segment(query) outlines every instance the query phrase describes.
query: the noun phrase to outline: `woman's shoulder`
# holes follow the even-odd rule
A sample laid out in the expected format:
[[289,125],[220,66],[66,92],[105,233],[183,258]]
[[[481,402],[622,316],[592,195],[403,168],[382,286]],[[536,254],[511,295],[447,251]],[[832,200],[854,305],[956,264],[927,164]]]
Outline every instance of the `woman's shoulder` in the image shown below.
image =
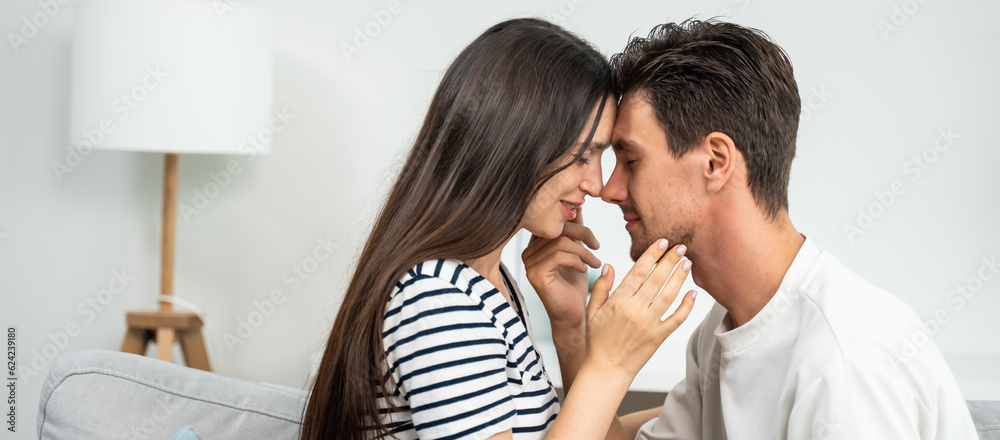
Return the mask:
[[407,338],[410,334],[432,323],[439,326],[485,327],[495,330],[494,319],[490,312],[493,306],[490,295],[484,295],[484,289],[490,283],[482,282],[481,276],[459,260],[438,259],[426,261],[414,266],[399,280],[385,308],[383,331],[383,337],[390,339]]
[[393,293],[397,294],[424,280],[433,279],[439,280],[453,285],[457,285],[461,279],[464,271],[469,268],[461,260],[451,259],[435,259],[419,263],[407,270],[406,274],[397,282],[396,287]]
[[391,298],[402,295],[407,296],[420,293],[430,289],[439,289],[443,287],[453,287],[462,290],[459,286],[463,280],[463,274],[469,268],[462,261],[453,259],[436,259],[422,262],[412,267],[398,280],[392,293]]
[[423,310],[438,308],[444,303],[449,304],[457,303],[476,305],[480,303],[478,295],[474,295],[475,278],[477,274],[460,260],[450,259],[437,259],[421,262],[411,268],[398,280],[387,305],[387,317],[399,312],[406,308],[419,308]]

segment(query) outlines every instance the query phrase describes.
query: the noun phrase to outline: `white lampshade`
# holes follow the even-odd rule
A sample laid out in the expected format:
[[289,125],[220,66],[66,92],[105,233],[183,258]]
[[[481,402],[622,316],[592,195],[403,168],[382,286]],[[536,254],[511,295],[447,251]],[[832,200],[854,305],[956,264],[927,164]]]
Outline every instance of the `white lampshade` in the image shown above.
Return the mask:
[[[269,152],[271,135],[261,136],[261,132],[269,129],[272,107],[272,46],[270,17],[266,10],[245,3],[228,9],[217,9],[217,2],[181,0],[82,0],[77,2],[72,54],[70,143],[77,148],[182,153],[255,154]],[[251,146],[246,142],[251,136],[256,140]]]

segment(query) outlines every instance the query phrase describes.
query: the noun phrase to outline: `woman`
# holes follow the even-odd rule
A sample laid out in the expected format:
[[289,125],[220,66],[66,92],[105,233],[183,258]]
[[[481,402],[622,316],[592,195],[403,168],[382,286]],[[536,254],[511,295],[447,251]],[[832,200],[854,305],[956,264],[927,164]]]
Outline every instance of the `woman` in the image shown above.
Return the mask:
[[[365,245],[334,324],[304,416],[302,439],[395,437],[400,438],[604,438],[629,383],[667,335],[688,315],[694,298],[688,294],[673,316],[660,322],[686,276],[689,263],[668,279],[668,274],[683,252],[667,252],[665,239],[652,246],[609,299],[614,272],[606,265],[586,311],[586,357],[561,408],[528,333],[529,325],[516,287],[500,263],[500,251],[521,227],[549,241],[562,235],[567,221],[577,218],[585,195],[598,196],[602,186],[600,155],[609,143],[616,107],[611,88],[611,71],[605,59],[589,45],[555,25],[535,19],[516,19],[494,25],[463,50],[446,72],[408,158]],[[583,261],[596,268],[601,264],[591,255],[563,261],[551,256],[551,263],[586,271]]]

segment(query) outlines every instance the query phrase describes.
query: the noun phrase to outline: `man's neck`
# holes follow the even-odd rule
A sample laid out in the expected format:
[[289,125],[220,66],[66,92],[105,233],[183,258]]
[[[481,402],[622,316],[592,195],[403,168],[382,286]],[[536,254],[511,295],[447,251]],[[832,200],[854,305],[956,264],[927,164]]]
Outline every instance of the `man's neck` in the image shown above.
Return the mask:
[[745,324],[760,312],[777,291],[787,271],[802,245],[805,239],[792,225],[784,210],[775,221],[767,221],[761,218],[741,219],[737,217],[728,222],[721,222],[712,237],[705,237],[713,242],[692,246],[688,254],[693,263],[695,281],[729,312],[728,318],[733,328]]

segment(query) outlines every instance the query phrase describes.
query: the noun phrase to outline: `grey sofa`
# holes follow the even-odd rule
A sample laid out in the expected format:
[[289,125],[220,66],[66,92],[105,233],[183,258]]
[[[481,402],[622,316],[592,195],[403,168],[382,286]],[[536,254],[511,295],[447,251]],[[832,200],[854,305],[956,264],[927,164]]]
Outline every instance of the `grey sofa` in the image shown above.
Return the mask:
[[38,438],[44,440],[123,439],[166,439],[185,426],[190,425],[201,440],[228,439],[298,439],[301,411],[305,404],[306,392],[302,390],[241,380],[136,355],[117,352],[92,350],[66,354],[53,364],[42,388],[37,421]]
[[[42,388],[37,425],[38,437],[42,440],[127,438],[132,439],[166,439],[184,426],[191,425],[201,440],[228,439],[297,439],[301,414],[307,394],[302,390],[240,380],[126,353],[93,350],[73,353],[61,358],[53,365]],[[1000,401],[975,401],[968,404],[982,439],[1000,440]]]

